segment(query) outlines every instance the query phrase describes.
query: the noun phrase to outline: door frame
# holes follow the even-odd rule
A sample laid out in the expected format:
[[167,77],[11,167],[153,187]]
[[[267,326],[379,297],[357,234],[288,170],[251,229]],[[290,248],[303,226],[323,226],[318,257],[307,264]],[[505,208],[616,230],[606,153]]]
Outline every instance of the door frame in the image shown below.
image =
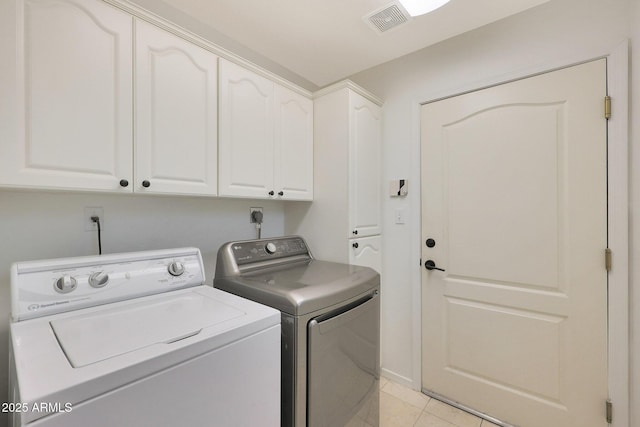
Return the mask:
[[[608,379],[609,396],[614,406],[614,414],[611,427],[628,427],[630,422],[629,393],[630,389],[629,378],[629,216],[629,158],[628,154],[629,98],[629,40],[624,41],[605,52],[593,52],[573,57],[569,56],[540,66],[519,70],[481,81],[472,82],[461,87],[421,95],[413,99],[412,106],[411,153],[412,157],[411,172],[412,185],[418,197],[413,209],[417,213],[411,223],[411,236],[421,236],[421,179],[420,108],[424,104],[560,69],[603,58],[607,59],[607,91],[612,100],[612,116],[607,123],[608,153],[607,173],[608,185],[608,246],[612,251],[613,257],[612,268],[608,275]],[[422,374],[421,285],[422,265],[413,271],[411,279],[412,287],[412,343],[412,389],[420,391]],[[412,259],[421,259],[422,244],[421,237],[411,244]],[[603,418],[605,409],[603,401]]]

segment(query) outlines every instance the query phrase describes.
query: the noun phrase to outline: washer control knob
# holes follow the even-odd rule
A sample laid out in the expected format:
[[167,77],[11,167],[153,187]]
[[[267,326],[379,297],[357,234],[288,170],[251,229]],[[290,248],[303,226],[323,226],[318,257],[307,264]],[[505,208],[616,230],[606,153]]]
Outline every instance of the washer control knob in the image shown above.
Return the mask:
[[104,287],[109,281],[109,277],[107,273],[100,271],[101,272],[96,272],[91,274],[88,279],[88,282],[91,287],[98,288]]
[[77,280],[73,277],[69,275],[64,275],[56,280],[54,283],[54,288],[57,292],[62,293],[68,293],[74,290],[77,286]]
[[265,247],[266,252],[270,254],[272,254],[276,252],[277,248],[276,246],[273,242],[269,242]]
[[168,270],[168,272],[173,276],[179,276],[183,274],[185,270],[184,264],[180,262],[176,261],[169,263]]

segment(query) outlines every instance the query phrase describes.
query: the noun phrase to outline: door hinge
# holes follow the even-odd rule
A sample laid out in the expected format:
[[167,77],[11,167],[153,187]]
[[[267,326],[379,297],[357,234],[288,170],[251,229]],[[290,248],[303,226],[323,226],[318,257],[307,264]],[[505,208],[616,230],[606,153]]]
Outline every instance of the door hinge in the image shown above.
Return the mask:
[[604,115],[605,119],[609,120],[611,117],[611,97],[607,95],[604,100]]
[[605,251],[605,267],[607,272],[611,271],[612,267],[612,252],[610,248],[606,248]]
[[609,398],[606,402],[606,419],[607,423],[611,424],[612,422],[612,402]]

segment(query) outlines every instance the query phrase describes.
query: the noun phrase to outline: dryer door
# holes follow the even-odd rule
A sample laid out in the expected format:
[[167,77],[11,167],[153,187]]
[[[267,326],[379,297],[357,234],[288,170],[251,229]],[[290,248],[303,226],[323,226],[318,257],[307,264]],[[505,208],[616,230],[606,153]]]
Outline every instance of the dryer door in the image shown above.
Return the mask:
[[365,297],[334,311],[311,320],[308,326],[308,363],[307,367],[308,393],[307,423],[309,427],[329,427],[344,426],[356,418],[373,426],[379,426],[378,417],[380,354],[380,300],[377,290]]

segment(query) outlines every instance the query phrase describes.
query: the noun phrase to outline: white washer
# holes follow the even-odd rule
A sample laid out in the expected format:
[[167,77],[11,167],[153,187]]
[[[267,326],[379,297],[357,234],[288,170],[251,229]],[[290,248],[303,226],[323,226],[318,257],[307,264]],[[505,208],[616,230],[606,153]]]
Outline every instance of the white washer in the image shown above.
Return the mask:
[[17,263],[12,266],[11,290],[12,302],[10,387],[12,403],[6,409],[11,411],[13,426],[65,427],[160,426],[280,426],[280,312],[276,310],[204,285],[203,263],[198,248],[177,249]]

